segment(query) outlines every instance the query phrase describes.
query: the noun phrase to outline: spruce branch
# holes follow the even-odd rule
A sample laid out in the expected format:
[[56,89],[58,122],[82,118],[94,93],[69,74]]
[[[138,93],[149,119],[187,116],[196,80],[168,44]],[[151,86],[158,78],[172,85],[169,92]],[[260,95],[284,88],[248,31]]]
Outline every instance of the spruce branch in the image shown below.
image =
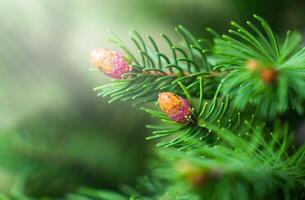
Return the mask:
[[[263,127],[259,127],[252,130],[247,137],[241,137],[226,129],[209,124],[208,127],[221,138],[222,143],[217,145],[204,145],[196,140],[189,140],[191,148],[187,151],[176,151],[176,149],[159,150],[160,158],[164,160],[167,165],[163,164],[153,174],[161,180],[167,179],[169,190],[173,187],[179,188],[180,195],[194,195],[192,199],[239,199],[243,200],[252,199],[281,199],[283,196],[286,199],[300,199],[304,198],[304,187],[305,167],[300,163],[304,162],[305,148],[303,147],[297,150],[292,150],[292,142],[289,136],[288,127],[275,126],[272,133],[267,140]],[[289,148],[290,153],[286,153]],[[171,195],[175,195],[174,191]]]
[[234,132],[240,136],[244,135],[248,135],[251,128],[258,125],[265,126],[265,123],[260,121],[256,116],[255,112],[248,109],[247,113],[240,113],[232,104],[232,98],[228,95],[224,97],[219,95],[220,89],[215,92],[213,99],[209,100],[205,99],[204,96],[203,80],[201,76],[197,81],[200,89],[199,100],[192,97],[185,86],[180,81],[179,84],[188,100],[191,104],[192,114],[189,118],[189,123],[183,124],[172,120],[163,112],[156,110],[143,108],[142,109],[156,118],[161,119],[162,123],[156,126],[146,126],[154,130],[152,136],[147,137],[147,139],[159,139],[164,138],[156,146],[170,147],[174,146],[184,150],[188,148],[187,142],[196,138],[210,144],[213,143],[215,144],[219,142],[219,137],[216,136],[211,129],[206,126],[208,124],[212,124],[218,127],[226,128]]
[[121,100],[125,101],[130,100],[135,100],[139,103],[145,103],[154,101],[160,91],[175,91],[179,90],[178,81],[183,82],[192,93],[192,94],[196,95],[197,91],[197,85],[193,84],[197,77],[202,76],[207,79],[205,84],[211,86],[207,88],[206,94],[213,95],[215,77],[215,73],[212,69],[212,65],[208,61],[205,48],[201,44],[189,31],[182,26],[178,26],[175,30],[183,41],[183,45],[175,45],[173,41],[165,34],[161,34],[161,36],[169,47],[172,56],[168,56],[160,50],[156,42],[151,36],[147,36],[148,40],[147,41],[137,32],[133,30],[130,33],[130,39],[138,51],[138,55],[135,55],[129,51],[129,49],[114,33],[114,37],[109,40],[119,47],[126,55],[130,59],[132,71],[124,74],[124,78],[121,80],[115,80],[111,83],[100,87],[95,88],[99,96],[111,96],[111,101]]
[[[196,139],[188,140],[189,146],[188,151],[177,151],[176,148],[159,149],[158,154],[158,158],[149,177],[142,178],[137,188],[141,191],[132,188],[125,190],[131,197],[131,199],[143,199],[147,200],[164,199],[186,199],[190,200],[211,199],[244,200],[257,200],[266,199],[270,200],[285,199],[289,200],[302,199],[305,197],[304,189],[305,185],[305,168],[303,164],[305,157],[305,147],[294,150],[288,127],[277,124],[267,138],[265,136],[264,128],[260,127],[254,128],[247,137],[242,137],[226,129],[209,124],[206,126],[221,138],[222,143],[215,145],[203,144]],[[107,197],[111,197],[120,200],[125,198],[120,195],[106,191],[87,189],[82,189],[78,195],[91,199],[103,199]]]
[[[217,68],[230,72],[222,79],[222,92],[224,95],[229,94],[235,98],[235,106],[241,110],[245,110],[248,104],[255,106],[260,114],[271,118],[284,113],[290,110],[294,110],[300,114],[304,112],[303,104],[305,96],[304,91],[300,89],[305,86],[304,75],[301,70],[304,70],[304,49],[301,48],[301,35],[297,32],[292,32],[288,31],[284,41],[280,42],[277,35],[273,32],[269,25],[265,20],[255,14],[254,16],[261,25],[260,29],[251,22],[247,21],[248,29],[234,22],[231,23],[236,30],[229,30],[230,35],[223,35],[222,38],[216,38],[214,49],[216,64]],[[296,100],[296,95],[300,100]]]
[[301,46],[301,35],[296,32],[287,32],[285,40],[281,41],[264,19],[254,14],[259,26],[247,21],[248,29],[232,21],[233,30],[229,30],[229,34],[221,37],[212,29],[208,29],[215,37],[211,53],[207,55],[208,50],[202,46],[202,39],[196,39],[192,34],[180,25],[176,30],[185,44],[177,47],[167,35],[161,35],[170,46],[171,56],[162,53],[154,39],[148,36],[149,44],[134,30],[131,34],[131,40],[138,49],[138,56],[133,55],[119,39],[112,40],[132,59],[132,71],[124,74],[124,78],[102,87],[98,87],[102,95],[111,96],[113,100],[137,100],[141,103],[154,102],[158,99],[161,110],[150,108],[141,108],[162,122],[157,125],[147,125],[155,131],[147,139],[159,139],[158,148],[161,157],[158,161],[161,167],[153,172],[154,180],[162,184],[152,184],[147,180],[145,185],[153,192],[141,195],[141,191],[133,193],[134,199],[189,199],[193,200],[206,199],[258,199],[304,199],[305,169],[303,165],[305,153],[305,146],[295,148],[292,137],[295,127],[288,119],[283,119],[284,114],[296,112],[302,115],[305,92],[299,88],[304,88],[305,50]]

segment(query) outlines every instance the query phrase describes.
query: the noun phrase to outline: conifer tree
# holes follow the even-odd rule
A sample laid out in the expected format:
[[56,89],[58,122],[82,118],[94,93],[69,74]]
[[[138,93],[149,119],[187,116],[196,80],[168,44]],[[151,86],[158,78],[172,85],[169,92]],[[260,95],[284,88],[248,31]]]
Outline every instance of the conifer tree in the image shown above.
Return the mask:
[[160,34],[169,49],[163,50],[151,36],[145,38],[135,31],[131,31],[130,39],[139,51],[132,53],[127,45],[116,36],[109,40],[118,46],[122,51],[115,51],[97,48],[91,52],[91,62],[101,71],[113,79],[112,83],[94,88],[100,96],[112,97],[110,101],[131,101],[160,122],[146,127],[153,130],[148,140],[154,139],[158,141],[156,149],[157,157],[150,164],[151,172],[144,178],[140,180],[137,188],[123,190],[124,195],[88,189],[82,189],[79,194],[68,196],[69,199],[109,199],[113,200],[132,199],[194,200],[205,199],[226,200],[269,199],[305,199],[305,167],[304,163],[305,145],[295,139],[302,133],[300,125],[305,113],[305,50],[302,46],[302,37],[298,31],[288,31],[283,38],[274,33],[269,24],[261,17],[254,15],[254,22],[247,21],[244,26],[231,22],[232,27],[227,34],[220,35],[210,28],[206,28],[214,39],[195,38],[184,26],[178,26],[175,30],[181,38],[181,43],[176,43],[166,35]]

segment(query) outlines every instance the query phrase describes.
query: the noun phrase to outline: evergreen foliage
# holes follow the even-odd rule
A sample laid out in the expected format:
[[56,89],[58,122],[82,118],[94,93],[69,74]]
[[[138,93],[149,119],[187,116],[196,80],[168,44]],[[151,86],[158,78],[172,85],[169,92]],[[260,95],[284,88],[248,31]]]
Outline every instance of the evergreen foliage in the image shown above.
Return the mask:
[[[176,28],[177,33],[181,36],[182,44],[177,46],[168,36],[161,34],[169,46],[170,54],[163,53],[151,36],[146,40],[138,33],[132,30],[130,39],[138,49],[138,54],[131,53],[128,47],[116,37],[112,41],[125,52],[131,63],[133,70],[125,75],[123,79],[114,81],[107,85],[95,88],[104,96],[110,96],[113,100],[133,101],[143,105],[145,111],[161,121],[156,125],[150,125],[146,127],[153,129],[153,134],[148,139],[159,139],[158,146],[159,157],[152,165],[151,180],[147,178],[139,191],[126,192],[134,199],[267,199],[304,199],[305,173],[304,161],[305,145],[296,145],[295,137],[298,133],[296,123],[302,119],[304,107],[304,78],[305,56],[302,46],[300,33],[288,31],[284,40],[275,34],[267,22],[261,17],[253,15],[259,25],[248,21],[246,28],[234,22],[230,23],[237,30],[229,30],[229,33],[221,36],[211,29],[206,29],[215,36],[211,46],[205,39],[197,39],[181,25]],[[192,116],[188,118],[188,123],[179,123],[172,120],[163,112],[151,105],[157,98],[159,92],[171,92],[185,97],[191,105]],[[102,199],[107,199],[106,195],[115,195],[110,198],[121,200],[125,197],[105,192],[95,192]],[[85,199],[91,196],[87,194]]]
[[[295,110],[302,115],[303,109],[302,105],[305,92],[299,88],[304,88],[305,81],[303,72],[305,65],[304,58],[304,48],[301,48],[301,35],[297,32],[288,31],[285,40],[281,42],[272,30],[265,20],[255,15],[254,17],[260,22],[263,32],[252,23],[247,21],[250,31],[234,22],[230,23],[238,30],[229,30],[230,35],[223,35],[222,38],[216,38],[215,43],[214,52],[219,60],[216,65],[225,70],[229,70],[231,73],[222,80],[223,86],[223,93],[236,96],[234,100],[237,108],[244,109],[247,104],[252,104],[258,109],[260,114],[274,117],[278,114],[282,114],[289,110]],[[257,60],[268,69],[274,69],[278,74],[276,87],[265,83],[258,72],[250,70],[246,67],[246,60],[253,59]]]
[[[214,37],[213,41],[194,37],[184,26],[177,26],[176,31],[183,41],[177,45],[168,35],[160,34],[169,49],[164,51],[150,35],[145,39],[135,31],[131,31],[130,38],[137,49],[137,53],[133,53],[117,36],[109,40],[116,44],[125,54],[133,70],[124,74],[123,78],[95,88],[99,95],[112,97],[110,102],[121,100],[141,104],[143,110],[159,121],[146,127],[154,131],[147,139],[157,139],[156,157],[149,164],[151,172],[140,180],[136,187],[123,187],[121,195],[110,191],[87,188],[81,188],[77,193],[65,195],[67,200],[157,200],[198,200],[202,199],[221,200],[272,200],[281,199],[292,200],[305,198],[305,145],[295,140],[301,133],[298,126],[304,115],[304,90],[305,50],[301,44],[302,39],[299,33],[288,31],[284,40],[275,34],[267,22],[261,17],[254,15],[257,23],[247,22],[247,28],[234,22],[231,23],[235,30],[229,30],[229,34],[220,35],[211,29],[207,29]],[[171,92],[182,97],[190,104],[191,116],[187,116],[186,123],[177,122],[170,118],[166,112],[159,109],[156,103],[161,92]],[[17,184],[14,199],[32,199],[19,192]],[[10,197],[0,196],[0,199],[6,200]],[[3,143],[11,144],[3,139]]]

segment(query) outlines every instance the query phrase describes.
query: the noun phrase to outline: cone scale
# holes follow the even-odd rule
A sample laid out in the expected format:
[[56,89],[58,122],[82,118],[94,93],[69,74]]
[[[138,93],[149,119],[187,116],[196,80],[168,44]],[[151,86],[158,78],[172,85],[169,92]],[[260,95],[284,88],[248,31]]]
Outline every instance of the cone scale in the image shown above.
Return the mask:
[[122,53],[105,49],[100,48],[96,48],[91,51],[91,63],[97,67],[97,68],[108,76],[115,79],[123,79],[123,74],[127,73],[131,71],[131,67]]
[[191,107],[190,103],[185,99],[173,93],[169,92],[164,92],[159,94],[159,98],[158,100],[160,107],[164,113],[165,112],[169,117],[171,120],[181,123],[187,123],[191,115],[191,110],[190,112]]

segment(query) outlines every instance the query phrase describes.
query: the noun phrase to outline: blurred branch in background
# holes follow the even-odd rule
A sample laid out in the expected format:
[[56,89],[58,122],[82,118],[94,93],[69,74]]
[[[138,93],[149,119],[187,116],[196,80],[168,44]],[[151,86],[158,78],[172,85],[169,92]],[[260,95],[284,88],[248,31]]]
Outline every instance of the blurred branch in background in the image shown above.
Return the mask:
[[142,125],[147,120],[146,116],[135,110],[129,105],[124,104],[120,106],[108,105],[107,101],[100,101],[91,89],[99,83],[103,82],[102,75],[89,73],[88,51],[97,45],[106,46],[104,39],[107,33],[103,27],[112,26],[116,29],[116,22],[110,22],[100,15],[96,6],[105,3],[100,1],[89,2],[85,1],[65,1],[60,4],[52,1],[23,1],[0,1],[1,17],[0,21],[1,27],[0,42],[2,47],[0,53],[0,102],[1,108],[0,117],[1,139],[0,149],[1,167],[11,171],[2,171],[0,179],[2,191],[9,192],[8,188],[22,177],[23,181],[22,191],[31,196],[60,195],[84,185],[108,188],[114,188],[120,183],[132,183],[143,171],[143,160],[146,149],[144,145],[145,131]]
[[204,34],[204,29],[208,26],[213,28],[218,31],[225,31],[227,27],[227,20],[245,21],[243,19],[250,19],[254,13],[265,17],[277,31],[283,32],[286,29],[303,29],[305,25],[304,17],[305,3],[303,0],[270,0],[268,1],[262,0],[190,0],[186,1],[182,0],[153,0],[149,1],[137,0],[130,0],[138,7],[138,11],[145,10],[145,13],[153,19],[159,19],[164,23],[166,21],[173,26],[180,24],[187,26],[190,30],[195,32],[200,35]]

